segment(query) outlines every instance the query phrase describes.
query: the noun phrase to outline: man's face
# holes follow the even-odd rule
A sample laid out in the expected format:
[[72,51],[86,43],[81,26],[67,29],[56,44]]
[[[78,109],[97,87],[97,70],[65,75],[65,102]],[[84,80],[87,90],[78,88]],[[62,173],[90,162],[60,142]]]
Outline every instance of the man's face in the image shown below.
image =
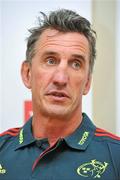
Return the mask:
[[31,66],[29,66],[29,78],[28,82],[26,86],[31,89],[32,93],[33,108],[33,112],[38,112],[45,116],[61,118],[62,117],[67,117],[73,115],[77,112],[81,113],[82,96],[88,93],[90,87],[91,79],[89,72],[89,61],[90,53],[88,40],[82,34],[75,32],[71,32],[63,33],[56,30],[48,29],[43,32],[36,44],[35,49],[35,56],[33,57]]

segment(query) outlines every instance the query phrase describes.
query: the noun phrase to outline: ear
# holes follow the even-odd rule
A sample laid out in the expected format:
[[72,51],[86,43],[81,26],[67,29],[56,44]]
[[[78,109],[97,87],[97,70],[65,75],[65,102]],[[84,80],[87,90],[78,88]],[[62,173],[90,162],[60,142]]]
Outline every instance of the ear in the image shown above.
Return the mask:
[[89,76],[88,74],[88,78],[84,88],[83,95],[85,95],[89,92],[91,85],[92,77],[91,73]]
[[21,74],[22,80],[25,86],[29,89],[31,89],[31,66],[30,62],[25,61],[22,63],[21,70]]

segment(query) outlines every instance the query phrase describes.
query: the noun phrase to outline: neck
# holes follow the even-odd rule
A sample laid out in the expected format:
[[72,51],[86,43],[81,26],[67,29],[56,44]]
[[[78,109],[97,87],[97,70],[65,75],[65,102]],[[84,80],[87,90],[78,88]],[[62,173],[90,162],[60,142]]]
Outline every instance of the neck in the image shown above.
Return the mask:
[[36,138],[48,138],[49,144],[52,145],[60,138],[64,138],[64,137],[68,136],[74,132],[75,130],[80,124],[82,120],[82,113],[77,113],[79,114],[75,114],[72,118],[68,119],[64,118],[60,119],[50,117],[46,117],[39,115],[40,116],[33,115],[33,120],[32,124],[33,132],[33,136]]

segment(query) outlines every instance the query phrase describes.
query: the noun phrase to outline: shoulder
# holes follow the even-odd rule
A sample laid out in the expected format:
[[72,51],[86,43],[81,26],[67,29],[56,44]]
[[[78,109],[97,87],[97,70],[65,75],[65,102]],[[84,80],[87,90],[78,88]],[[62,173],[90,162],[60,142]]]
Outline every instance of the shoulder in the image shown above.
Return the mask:
[[117,160],[115,161],[119,161],[120,164],[120,137],[105,130],[100,128],[96,128],[95,135],[95,140],[98,141],[103,145],[105,146],[103,147],[107,147],[108,150],[111,155],[111,157],[113,157]]
[[19,132],[21,128],[11,128],[7,130],[2,133],[0,133],[0,138],[3,137],[10,135],[8,136],[14,136],[18,135]]
[[99,141],[100,154],[101,152],[102,154],[100,146],[101,147],[102,145],[103,149],[103,153],[105,157],[106,155],[106,158],[109,154],[110,160],[112,163],[116,172],[116,174],[119,178],[120,176],[120,170],[119,172],[120,166],[120,137],[115,135],[115,134],[112,133],[100,128],[96,128],[95,135],[95,140],[98,142]]
[[109,143],[115,143],[120,145],[120,137],[112,133],[100,128],[96,128],[95,135],[96,139],[108,142]]
[[15,137],[19,134],[21,128],[12,128],[10,129],[9,129],[4,132],[0,134],[0,149],[7,143],[11,141],[9,140]]

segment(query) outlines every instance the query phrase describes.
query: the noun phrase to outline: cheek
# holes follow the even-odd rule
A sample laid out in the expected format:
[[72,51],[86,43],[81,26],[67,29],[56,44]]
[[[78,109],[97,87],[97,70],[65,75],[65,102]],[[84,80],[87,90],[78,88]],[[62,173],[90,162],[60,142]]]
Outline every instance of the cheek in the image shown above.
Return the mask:
[[82,92],[81,87],[81,81],[80,80],[76,81],[74,80],[70,87],[70,91],[72,96],[74,97],[72,98],[79,99],[80,95],[81,96],[82,93],[81,90]]
[[74,88],[73,90],[76,94],[78,97],[83,94],[84,90],[86,86],[87,78],[83,77],[78,76],[80,77],[76,78],[76,82],[75,79],[73,79],[74,85],[73,89]]
[[42,73],[41,75],[36,67],[35,69],[33,65],[31,73],[31,82],[32,90],[33,92],[37,90],[35,89],[38,89],[42,81]]
[[33,88],[38,90],[38,91],[42,89],[45,89],[47,86],[49,82],[50,76],[51,75],[47,72],[41,70],[37,71],[37,70],[33,72],[32,81],[31,79],[32,83],[32,86]]

